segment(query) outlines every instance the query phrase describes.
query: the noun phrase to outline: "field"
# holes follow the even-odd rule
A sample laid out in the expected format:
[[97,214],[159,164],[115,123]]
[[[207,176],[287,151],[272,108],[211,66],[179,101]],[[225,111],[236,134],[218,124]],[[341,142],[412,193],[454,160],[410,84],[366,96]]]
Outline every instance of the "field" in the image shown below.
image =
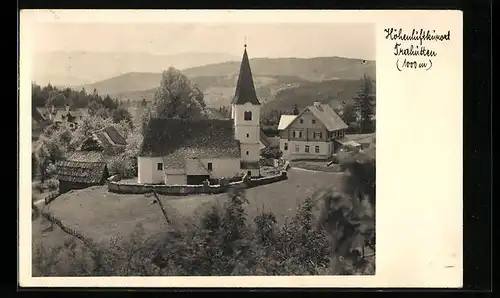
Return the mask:
[[[143,195],[121,195],[107,192],[106,186],[98,186],[82,190],[75,191],[62,195],[50,204],[44,207],[45,211],[49,211],[70,227],[99,242],[106,242],[113,236],[127,237],[134,229],[137,224],[141,223],[147,235],[154,235],[160,232],[166,226],[158,204],[151,204],[153,198],[147,198]],[[322,173],[291,169],[289,173],[289,179],[284,181],[249,189],[245,192],[249,203],[246,207],[246,211],[250,219],[259,214],[262,209],[271,210],[276,214],[278,221],[284,222],[286,218],[294,215],[296,206],[302,202],[307,196],[312,196],[315,192],[331,188],[340,188],[343,174],[333,173]],[[162,196],[161,198],[172,220],[181,220],[185,217],[190,217],[205,209],[207,204],[214,202],[224,202],[227,198],[226,194],[218,195],[203,195],[183,197],[172,197]],[[34,246],[40,240],[49,245],[59,244],[69,237],[57,227],[48,232],[42,231],[50,225],[39,218],[33,221],[32,237]]]

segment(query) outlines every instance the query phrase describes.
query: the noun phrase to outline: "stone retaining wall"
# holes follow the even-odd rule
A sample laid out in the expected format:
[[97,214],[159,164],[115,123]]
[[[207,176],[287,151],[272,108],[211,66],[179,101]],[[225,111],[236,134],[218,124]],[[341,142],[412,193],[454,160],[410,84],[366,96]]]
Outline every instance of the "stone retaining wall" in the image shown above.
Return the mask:
[[107,179],[107,183],[108,191],[110,192],[122,194],[143,194],[152,192],[153,190],[159,194],[170,195],[182,195],[205,194],[217,194],[226,192],[229,188],[234,187],[252,188],[253,187],[272,183],[288,179],[287,178],[287,172],[282,170],[281,174],[272,176],[252,179],[248,179],[246,182],[242,181],[232,182],[227,185],[151,185],[131,183],[120,182],[120,177],[117,175],[111,177]]

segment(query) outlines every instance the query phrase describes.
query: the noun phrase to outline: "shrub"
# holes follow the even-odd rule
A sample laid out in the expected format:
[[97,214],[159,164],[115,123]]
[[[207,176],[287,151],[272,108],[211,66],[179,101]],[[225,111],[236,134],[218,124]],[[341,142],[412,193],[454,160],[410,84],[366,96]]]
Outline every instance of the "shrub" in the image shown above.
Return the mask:
[[56,179],[52,179],[47,181],[46,182],[47,187],[50,191],[54,191],[59,189],[59,181],[55,180]]
[[136,171],[135,173],[135,168],[131,160],[122,154],[114,157],[109,161],[108,165],[108,169],[109,169],[111,175],[115,175],[118,174],[123,178],[130,178],[135,177]]

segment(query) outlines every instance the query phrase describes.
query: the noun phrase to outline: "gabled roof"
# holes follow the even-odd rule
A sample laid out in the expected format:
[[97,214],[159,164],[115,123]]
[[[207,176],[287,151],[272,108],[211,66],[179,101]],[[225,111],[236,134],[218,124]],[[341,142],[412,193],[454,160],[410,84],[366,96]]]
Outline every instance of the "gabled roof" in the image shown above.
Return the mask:
[[231,103],[233,104],[242,105],[248,102],[257,105],[261,105],[257,97],[254,84],[251,70],[245,44],[245,48],[240,68],[240,70],[234,96]]
[[106,133],[106,134],[113,143],[115,145],[126,145],[126,140],[124,136],[112,125],[109,125],[103,129],[103,132]]
[[139,156],[159,157],[163,155],[166,164],[165,167],[172,166],[182,166],[185,158],[222,157],[241,157],[239,142],[234,137],[232,120],[188,120],[159,118],[150,120],[146,132]]
[[92,184],[101,182],[103,176],[107,170],[106,162],[103,161],[102,156],[100,152],[90,151],[78,151],[69,155],[66,160],[58,161],[56,164],[56,179],[63,181],[81,183],[87,183]]
[[279,130],[283,130],[287,128],[297,119],[303,114],[308,111],[309,111],[325,126],[328,131],[332,131],[349,128],[348,126],[341,118],[333,109],[330,105],[326,104],[316,104],[307,107],[298,115],[282,115],[278,127]]
[[296,119],[297,115],[281,115],[280,120],[278,126],[278,130],[283,130],[285,129]]

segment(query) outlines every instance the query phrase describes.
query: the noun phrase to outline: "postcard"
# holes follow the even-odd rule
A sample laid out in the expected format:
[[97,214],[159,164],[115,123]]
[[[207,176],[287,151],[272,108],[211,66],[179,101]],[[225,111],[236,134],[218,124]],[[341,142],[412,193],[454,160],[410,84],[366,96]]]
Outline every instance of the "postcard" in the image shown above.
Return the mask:
[[24,10],[20,12],[19,175],[19,283],[21,287],[315,287],[343,288],[390,287],[461,288],[462,282],[462,15],[461,11],[237,10]]

